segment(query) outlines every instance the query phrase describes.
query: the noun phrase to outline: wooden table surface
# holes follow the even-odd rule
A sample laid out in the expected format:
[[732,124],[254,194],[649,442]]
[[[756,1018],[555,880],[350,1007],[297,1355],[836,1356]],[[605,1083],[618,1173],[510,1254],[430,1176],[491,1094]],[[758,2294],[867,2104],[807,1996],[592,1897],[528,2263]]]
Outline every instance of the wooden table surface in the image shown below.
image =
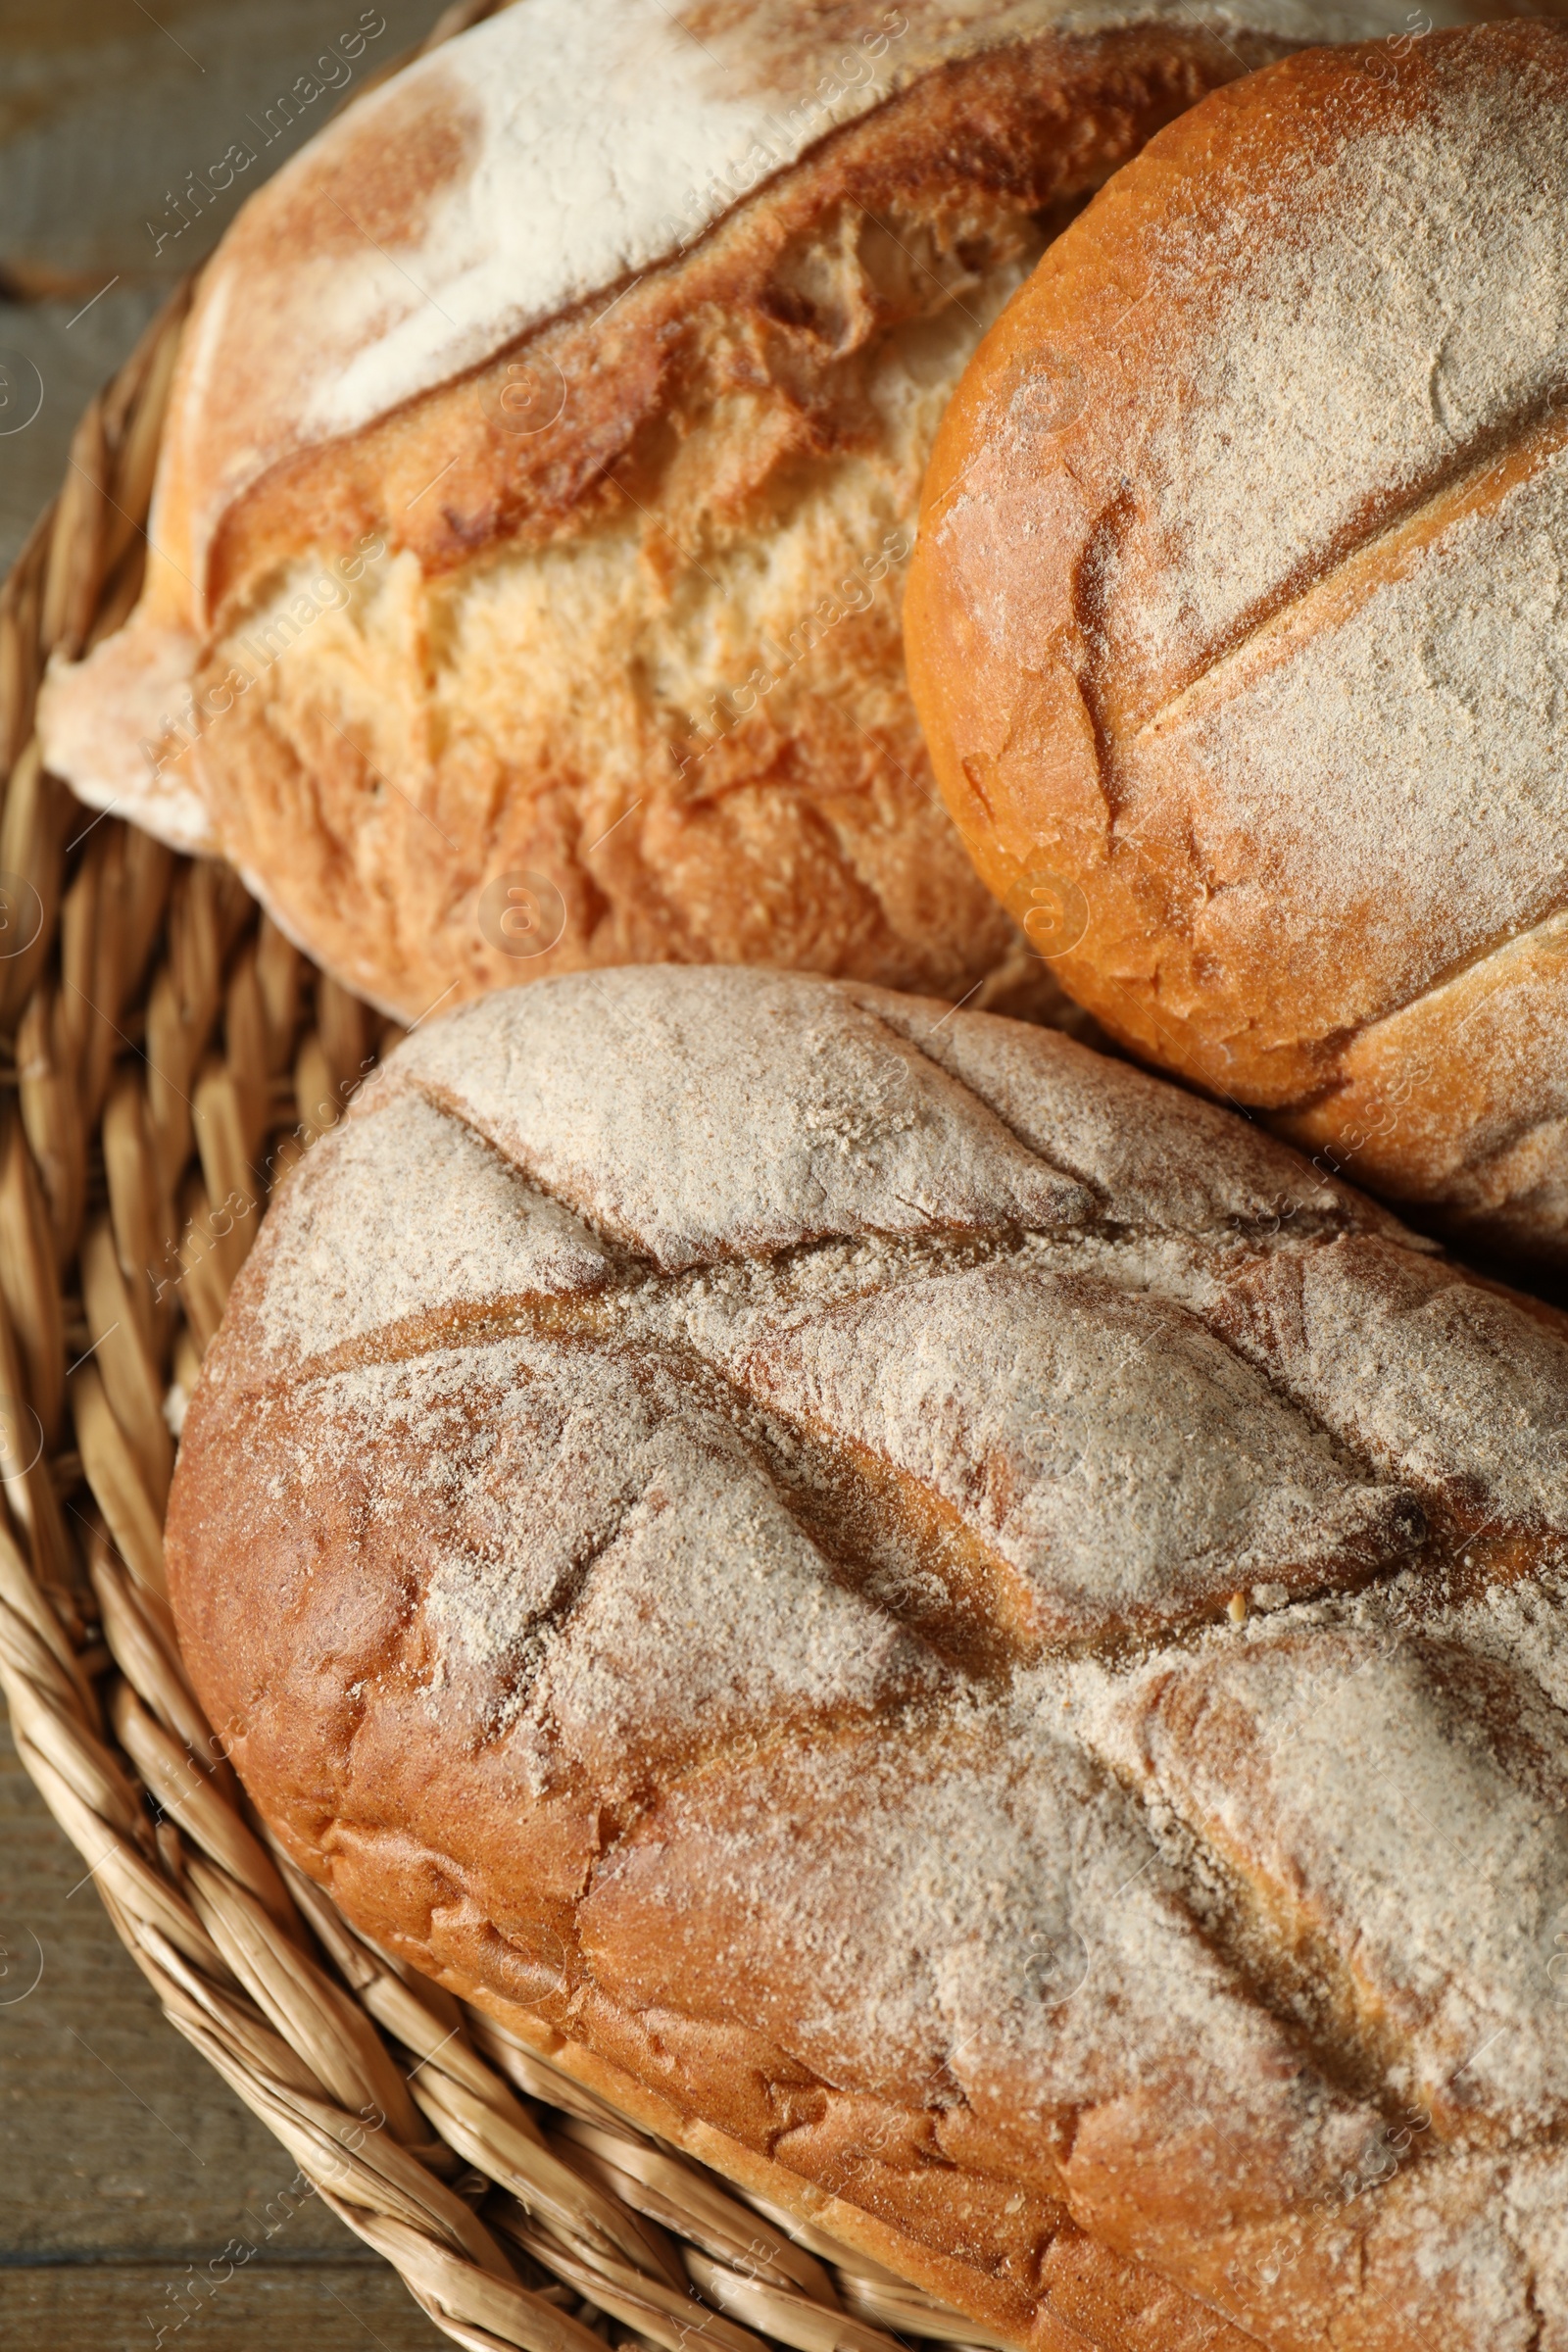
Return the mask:
[[389,2269],[302,2187],[292,2159],[170,2026],[113,1932],[77,1854],[52,1821],[18,1761],[0,1714],[0,2346],[18,2352],[231,2352],[294,2343],[312,2352],[421,2352],[444,2343]]
[[[287,2343],[308,2352],[423,2352],[444,2342],[385,2266],[300,2187],[293,2161],[167,2022],[113,1932],[79,1861],[19,1766],[0,1710],[0,2345],[13,2352],[257,2352]],[[214,207],[181,238],[167,235],[170,195],[220,156],[339,35],[380,19],[385,30],[368,39],[358,75],[421,37],[441,0],[0,0],[0,572],[60,482],[74,422],[87,397],[126,354],[148,317],[234,209]],[[253,127],[252,186],[326,115],[325,98],[268,148]]]
[[422,38],[443,5],[436,0],[0,0],[0,574],[8,567],[38,512],[61,484],[72,432],[85,401],[125,355],[160,301],[210,247],[246,193],[299,146],[361,81]]

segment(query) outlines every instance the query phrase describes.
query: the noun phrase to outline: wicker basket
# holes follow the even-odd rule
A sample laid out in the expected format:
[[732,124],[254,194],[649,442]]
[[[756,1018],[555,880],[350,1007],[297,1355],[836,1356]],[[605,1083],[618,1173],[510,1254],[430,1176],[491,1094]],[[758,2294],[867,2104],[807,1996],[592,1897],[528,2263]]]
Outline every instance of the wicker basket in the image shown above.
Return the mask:
[[[190,1386],[273,1182],[332,1120],[384,1040],[386,1024],[296,953],[223,865],[179,858],[110,815],[94,818],[41,769],[32,717],[42,665],[57,647],[74,656],[121,623],[138,595],[160,429],[190,287],[172,300],[76,429],[67,479],[0,594],[0,1675],[22,1762],[91,1872],[112,1921],[172,2021],[279,2138],[333,2212],[391,2262],[438,2328],[483,2352],[602,2352],[606,2338],[681,2350],[693,2333],[728,2352],[762,2352],[762,2337],[808,2352],[894,2352],[888,2329],[978,2346],[1001,2342],[832,2239],[782,2228],[717,2177],[631,2123],[564,2067],[370,1948],[267,1839],[184,1677],[162,1575],[161,1523],[174,1456],[165,1397]],[[491,12],[483,0],[443,17],[427,47]]]

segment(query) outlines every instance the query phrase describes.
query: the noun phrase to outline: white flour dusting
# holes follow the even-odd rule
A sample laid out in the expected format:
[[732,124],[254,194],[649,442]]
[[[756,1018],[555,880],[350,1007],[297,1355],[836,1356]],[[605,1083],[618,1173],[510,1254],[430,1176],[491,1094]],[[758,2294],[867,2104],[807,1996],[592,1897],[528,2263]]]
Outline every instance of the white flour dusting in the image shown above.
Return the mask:
[[[748,2028],[825,2082],[1032,2134],[1089,2227],[1102,2165],[1160,2168],[1182,2220],[1148,2199],[1135,2251],[1177,2278],[1250,2212],[1267,2248],[1330,2210],[1398,2112],[1424,2113],[1419,2159],[1353,2221],[1362,2236],[1463,2278],[1450,2300],[1473,2340],[1510,2342],[1527,2285],[1553,2293],[1547,2138],[1568,2127],[1568,2050],[1549,1963],[1568,1903],[1568,1346],[1250,1129],[1048,1033],[841,984],[669,967],[534,984],[420,1031],[284,1191],[203,1383],[259,1504],[249,1541],[286,1547],[301,1526],[352,1527],[356,1606],[386,1609],[385,1665],[355,1685],[364,1708],[396,1682],[438,1783],[488,1757],[524,1813],[591,1795],[599,1842],[583,1870],[574,1965],[604,2000]],[[260,1644],[339,1638],[326,1575],[319,1594]]]

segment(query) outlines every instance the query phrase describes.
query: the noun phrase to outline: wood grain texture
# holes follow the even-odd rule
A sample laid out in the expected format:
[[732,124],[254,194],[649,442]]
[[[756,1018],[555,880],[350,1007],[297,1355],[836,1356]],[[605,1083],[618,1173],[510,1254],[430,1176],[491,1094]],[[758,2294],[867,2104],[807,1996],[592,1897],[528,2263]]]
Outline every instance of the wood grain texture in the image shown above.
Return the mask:
[[28,2269],[0,2273],[0,2336],[10,2352],[145,2352],[160,2344],[170,2352],[253,2352],[293,2343],[316,2352],[413,2352],[443,2340],[411,2303],[397,2277],[386,2265],[323,2263],[307,2267],[254,2266],[209,2292],[200,2281],[201,2264],[188,2278],[185,2265],[140,2266],[115,2262],[87,2270]]
[[443,2341],[384,2264],[358,2243],[301,2184],[287,2154],[168,2025],[113,1932],[77,1856],[52,1822],[16,1757],[9,1730],[0,1721],[0,2174],[7,2191],[0,2227],[0,2340],[10,2352],[107,2352],[176,2344],[181,2352],[270,2346],[293,2338],[324,2352],[380,2344],[389,2352],[423,2352]]
[[122,0],[74,0],[53,7],[9,0],[0,12],[5,70],[0,88],[0,265],[25,292],[92,290],[108,276],[159,274],[166,289],[205,252],[250,189],[314,133],[334,107],[425,35],[438,10],[421,0],[168,0],[150,13]]
[[[167,0],[150,16],[123,0],[0,0],[0,574],[10,566],[36,515],[60,487],[73,430],[88,399],[121,363],[174,281],[209,251],[246,195],[305,141],[342,99],[424,36],[437,11],[434,0],[391,0],[364,12],[358,0]],[[356,60],[326,71],[348,76],[333,90],[313,64],[358,28],[362,13],[384,24]],[[322,95],[283,105],[303,77]],[[236,147],[254,158],[238,170],[221,160]]]

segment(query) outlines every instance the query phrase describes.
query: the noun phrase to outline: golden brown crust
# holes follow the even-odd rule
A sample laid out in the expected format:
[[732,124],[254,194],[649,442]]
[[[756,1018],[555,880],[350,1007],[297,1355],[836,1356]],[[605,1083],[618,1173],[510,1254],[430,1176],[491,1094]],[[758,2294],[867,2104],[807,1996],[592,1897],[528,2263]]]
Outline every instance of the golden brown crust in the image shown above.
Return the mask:
[[[1451,2352],[1523,2343],[1529,2308],[1568,2316],[1551,2249],[1568,2082],[1546,1963],[1567,1914],[1568,1319],[1485,1286],[1245,1123],[1050,1033],[842,983],[663,968],[506,992],[420,1031],[286,1188],[242,1277],[187,1416],[167,1539],[190,1670],[251,1790],[293,1853],[375,1938],[536,2034],[679,2140],[1021,2342],[1120,2352],[1256,2339],[1281,2352]],[[1422,1818],[1499,1874],[1494,1901],[1428,1863]]]
[[[343,441],[281,462],[225,512],[209,558],[205,594],[220,627],[265,570],[318,550],[349,552],[367,530],[416,554],[426,576],[448,571],[502,544],[532,544],[624,512],[627,490],[644,499],[671,498],[665,520],[683,519],[664,478],[668,456],[635,446],[664,413],[681,438],[723,393],[761,386],[788,423],[790,456],[820,455],[865,438],[858,368],[839,367],[911,298],[892,284],[880,289],[883,318],[859,320],[813,301],[802,262],[840,207],[939,234],[951,251],[1007,218],[1023,218],[1093,191],[1154,133],[1242,65],[1213,33],[1155,25],[1075,40],[1053,34],[947,68],[831,139],[810,161],[739,208],[691,253],[650,274],[610,311],[599,294],[525,340],[530,357],[563,376],[570,395],[558,416],[536,435],[509,433],[496,405],[517,346]],[[717,507],[749,499],[769,464],[737,447],[734,474],[707,490]],[[315,251],[328,234],[319,205],[307,224],[280,223],[278,245],[301,235]],[[416,490],[447,466],[439,496],[415,510]],[[1261,61],[1271,45],[1251,35],[1241,56]]]
[[[1535,196],[1568,147],[1568,33],[1515,24],[1295,58],[1207,100],[1152,142],[1056,244],[978,353],[938,439],[906,617],[912,679],[943,792],[988,881],[1016,911],[1035,872],[1080,894],[1083,915],[1056,971],[1112,1035],[1224,1098],[1279,1111],[1292,1137],[1497,1247],[1568,1251],[1565,1200],[1558,719],[1523,581],[1563,536],[1560,345],[1568,304]],[[1515,331],[1523,304],[1538,323],[1528,354]],[[1453,331],[1425,331],[1446,301]]]
[[[1016,2135],[968,2132],[950,2123],[939,2148],[929,2125],[912,2129],[909,2117],[817,2092],[817,2115],[790,2131],[788,2165],[764,2154],[792,2070],[780,2052],[760,2039],[683,2026],[674,2049],[665,2038],[678,2021],[658,2021],[651,2035],[630,2031],[631,2019],[608,2020],[602,2046],[562,2034],[542,2017],[453,1971],[444,1980],[534,2049],[639,2124],[804,2224],[828,2234],[1034,2352],[1237,2352],[1255,2340],[1142,2265],[1124,2260],[1082,2230],[1056,2200],[1010,2186],[1029,2167],[1028,2144]],[[956,2195],[984,2217],[997,2243],[1017,2249],[993,2275],[932,2246],[932,2204],[951,2209]],[[703,2081],[706,2112],[728,2110],[748,2060],[769,2088],[764,2116],[743,2115],[738,2133],[698,2118],[649,2085],[679,2064],[684,2084]],[[998,2195],[997,2169],[1004,2171],[1004,2198]]]
[[[460,665],[438,701],[405,668],[407,760],[342,708],[332,671],[290,681],[288,657],[212,730],[200,753],[227,850],[293,932],[352,983],[406,1013],[546,970],[654,959],[767,961],[963,995],[1008,955],[1017,934],[989,903],[941,811],[903,681],[898,598],[930,424],[889,413],[885,385],[907,344],[935,333],[956,358],[1039,246],[1036,216],[1088,190],[1235,62],[1213,39],[1157,29],[1082,42],[1038,41],[931,74],[739,210],[687,258],[579,312],[356,436],[276,466],[225,517],[211,556],[216,637],[199,690],[212,693],[243,660],[263,589],[295,563],[372,544],[419,565],[411,628],[454,641],[490,569],[537,551],[544,597],[570,596],[548,559],[604,546],[609,567],[591,591],[608,634],[573,610],[563,641],[504,655],[494,709]],[[536,960],[514,957],[483,917],[483,892],[510,872],[543,876],[564,920],[559,943]],[[501,404],[520,363],[562,402],[557,421],[529,437],[511,432]],[[752,587],[759,552],[774,542],[773,578],[761,599]],[[554,699],[529,673],[543,666],[563,685]]]
[[[1292,32],[1203,24],[1199,13],[1061,34],[1046,0],[1003,14],[915,8],[875,37],[890,91],[656,267],[572,286],[522,337],[335,432],[312,419],[330,396],[317,346],[365,308],[364,342],[339,353],[345,376],[374,348],[382,318],[360,282],[367,252],[402,256],[415,283],[444,248],[444,205],[488,167],[480,99],[435,60],[403,95],[412,120],[389,145],[380,114],[350,115],[237,222],[194,315],[172,411],[154,539],[166,552],[134,625],[44,702],[54,752],[84,792],[122,799],[125,782],[87,772],[115,710],[164,754],[150,822],[199,823],[318,961],[404,1017],[543,972],[644,959],[764,961],[963,996],[1018,950],[1018,933],[979,885],[937,795],[904,677],[899,610],[921,475],[944,401],[978,334],[1081,199],[1201,92],[1290,46]],[[697,38],[771,94],[837,38],[831,11],[715,9]],[[175,679],[191,670],[195,717],[184,717]]]

